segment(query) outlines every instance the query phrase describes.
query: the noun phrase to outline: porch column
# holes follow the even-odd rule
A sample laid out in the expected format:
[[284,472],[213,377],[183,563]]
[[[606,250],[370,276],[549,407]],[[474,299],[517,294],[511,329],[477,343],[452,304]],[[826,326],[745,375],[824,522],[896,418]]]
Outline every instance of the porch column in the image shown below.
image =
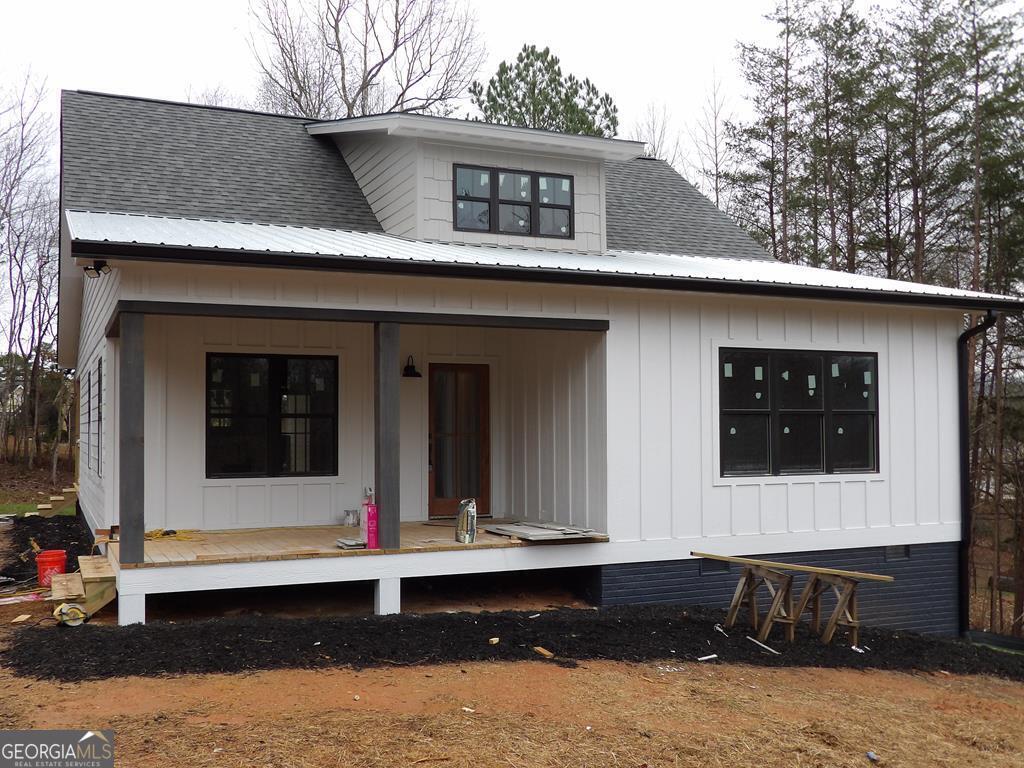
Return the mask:
[[400,545],[400,496],[399,441],[400,437],[399,400],[400,357],[399,346],[400,324],[392,322],[375,322],[374,327],[374,398],[375,430],[375,497],[378,510],[378,522],[379,544],[382,549],[397,549]]
[[119,453],[118,496],[120,532],[119,559],[121,563],[141,563],[144,558],[144,315],[136,313],[121,313],[120,318],[120,344],[118,390],[119,406]]

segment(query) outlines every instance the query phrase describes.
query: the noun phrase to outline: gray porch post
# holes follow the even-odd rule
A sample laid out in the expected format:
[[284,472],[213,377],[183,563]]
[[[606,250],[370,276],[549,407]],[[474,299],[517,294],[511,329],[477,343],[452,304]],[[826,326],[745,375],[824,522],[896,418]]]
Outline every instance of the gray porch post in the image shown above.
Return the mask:
[[119,559],[121,563],[139,563],[144,561],[144,320],[144,314],[124,313],[120,317],[120,345],[118,391],[119,401],[119,463],[118,492],[120,532]]
[[374,393],[375,435],[375,490],[378,513],[379,546],[383,549],[397,549],[400,545],[400,492],[399,444],[400,434],[399,407],[400,360],[399,345],[400,324],[392,322],[375,322],[374,327]]

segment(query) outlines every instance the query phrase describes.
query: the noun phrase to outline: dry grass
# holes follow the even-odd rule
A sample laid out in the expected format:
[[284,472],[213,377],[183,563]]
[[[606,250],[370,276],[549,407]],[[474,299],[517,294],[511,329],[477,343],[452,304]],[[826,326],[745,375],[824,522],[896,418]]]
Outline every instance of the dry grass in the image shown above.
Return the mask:
[[0,727],[114,727],[119,759],[131,766],[351,766],[522,766],[560,768],[591,766],[763,766],[767,768],[866,766],[868,749],[878,753],[889,766],[1019,766],[1024,763],[1024,685],[989,679],[891,673],[689,665],[678,667],[595,662],[574,670],[533,662],[374,670],[286,671],[155,680],[133,678],[69,685],[29,681],[0,674]]

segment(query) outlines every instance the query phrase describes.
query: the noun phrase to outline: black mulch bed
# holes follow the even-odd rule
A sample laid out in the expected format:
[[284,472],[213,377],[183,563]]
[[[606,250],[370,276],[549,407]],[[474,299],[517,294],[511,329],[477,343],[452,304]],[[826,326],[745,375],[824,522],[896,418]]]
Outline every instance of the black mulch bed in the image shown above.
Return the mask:
[[63,549],[67,551],[67,568],[69,572],[77,569],[77,556],[90,554],[93,546],[93,538],[87,524],[81,515],[59,515],[49,518],[38,516],[13,518],[13,524],[0,529],[10,537],[11,543],[0,556],[5,558],[0,564],[0,576],[10,577],[20,581],[33,577],[36,573],[35,557],[32,542],[36,543],[40,549]]
[[[803,631],[792,646],[775,637],[768,642],[782,655],[769,654],[745,638],[749,631],[739,627],[725,636],[714,629],[723,612],[696,608],[633,606],[599,610],[562,609],[533,614],[522,612],[435,614],[356,618],[285,619],[257,617],[119,627],[87,625],[76,628],[31,627],[15,630],[1,662],[21,675],[70,681],[132,675],[152,676],[197,673],[225,673],[284,668],[370,667],[420,665],[449,662],[543,660],[532,648],[539,645],[556,654],[553,663],[567,664],[596,659],[642,662],[657,660],[696,664],[699,657],[717,653],[721,662],[738,662],[773,667],[790,666],[933,671],[993,675],[1024,681],[1024,657],[957,642],[873,629],[862,629],[861,645],[871,649],[859,654],[839,640],[828,647]],[[487,643],[492,636],[501,638],[497,645]]]

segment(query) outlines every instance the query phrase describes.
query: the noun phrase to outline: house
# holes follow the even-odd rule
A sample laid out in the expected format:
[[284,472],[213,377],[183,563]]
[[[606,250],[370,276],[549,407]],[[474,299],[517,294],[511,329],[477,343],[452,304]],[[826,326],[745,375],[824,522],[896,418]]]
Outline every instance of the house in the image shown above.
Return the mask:
[[[691,550],[758,556],[893,574],[897,582],[863,593],[864,620],[939,633],[957,630],[959,545],[964,520],[958,358],[965,314],[1021,309],[1018,299],[777,263],[665,163],[643,157],[641,143],[406,114],[321,121],[70,90],[62,95],[62,191],[59,358],[80,377],[80,505],[94,531],[119,526],[119,541],[106,549],[117,576],[120,623],[144,621],[146,594],[291,584],[373,581],[378,613],[398,612],[403,578],[538,569],[586,569],[597,602],[664,601],[722,603],[736,576],[690,556]],[[591,528],[597,540],[538,545],[487,533],[467,546],[438,524],[471,495],[483,516]],[[347,510],[358,509],[368,487],[377,495],[381,550],[342,550],[334,546]],[[156,529],[198,532],[178,537],[146,537]]]

